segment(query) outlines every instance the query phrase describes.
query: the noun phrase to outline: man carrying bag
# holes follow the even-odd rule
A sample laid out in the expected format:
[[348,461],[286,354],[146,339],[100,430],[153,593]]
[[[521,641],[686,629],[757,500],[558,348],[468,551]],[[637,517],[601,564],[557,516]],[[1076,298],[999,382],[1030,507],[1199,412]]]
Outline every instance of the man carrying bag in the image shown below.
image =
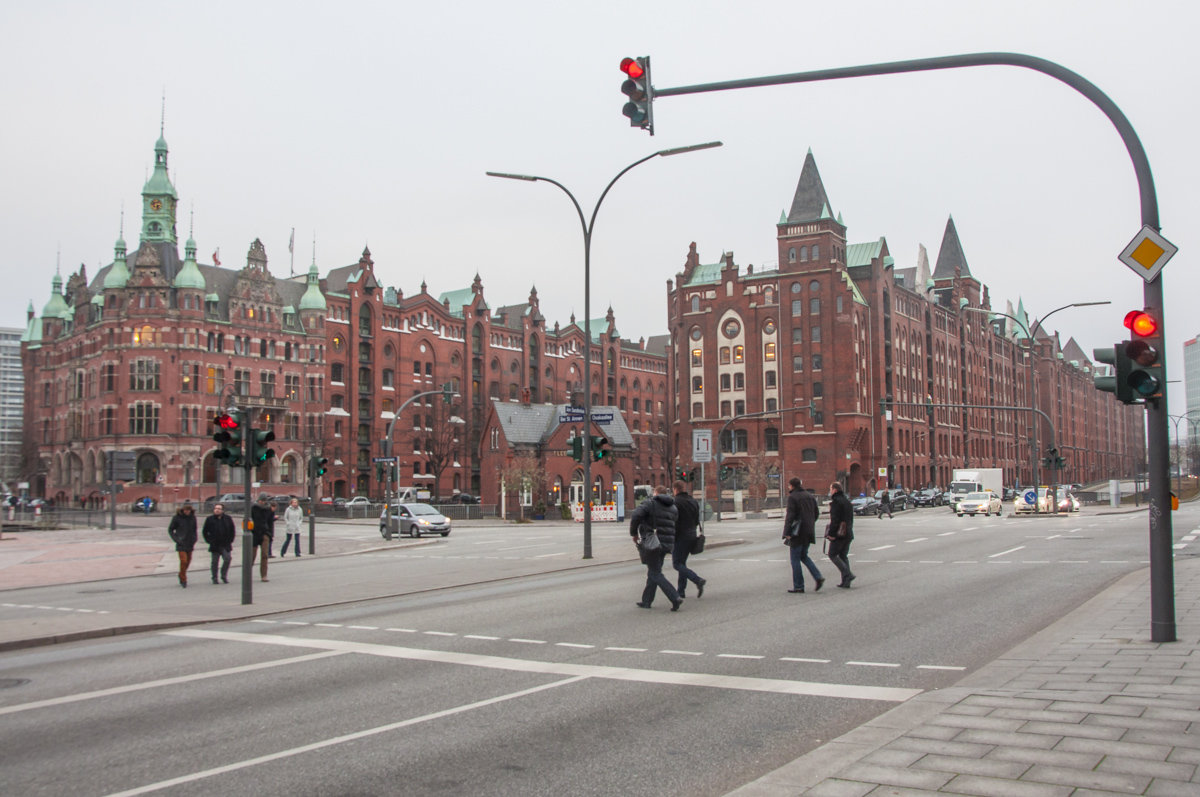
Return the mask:
[[790,548],[790,557],[793,585],[788,591],[792,593],[805,593],[805,588],[803,572],[806,566],[815,581],[814,591],[819,591],[825,582],[820,571],[809,555],[809,547],[815,543],[815,525],[819,510],[814,495],[803,489],[801,480],[794,476],[789,482],[789,492],[783,532],[783,540]]

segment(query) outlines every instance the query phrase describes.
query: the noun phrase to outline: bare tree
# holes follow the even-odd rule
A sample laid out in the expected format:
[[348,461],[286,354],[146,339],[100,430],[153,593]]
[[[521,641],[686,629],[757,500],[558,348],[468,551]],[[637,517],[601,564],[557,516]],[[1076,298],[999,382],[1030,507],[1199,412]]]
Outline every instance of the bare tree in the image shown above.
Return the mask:
[[[522,451],[508,458],[496,470],[502,494],[511,495],[518,494],[522,487],[527,487],[535,503],[542,500],[546,481],[546,472],[540,459],[534,451]],[[524,517],[524,505],[521,510]]]
[[440,483],[443,472],[459,461],[461,446],[460,435],[465,426],[461,419],[461,405],[457,403],[448,403],[436,398],[430,406],[425,406],[428,431],[424,446],[428,467],[434,477],[432,494],[435,500],[441,496]]
[[767,494],[770,476],[778,472],[778,459],[768,457],[764,451],[751,453],[743,462],[745,476],[750,497],[757,500],[761,508]]

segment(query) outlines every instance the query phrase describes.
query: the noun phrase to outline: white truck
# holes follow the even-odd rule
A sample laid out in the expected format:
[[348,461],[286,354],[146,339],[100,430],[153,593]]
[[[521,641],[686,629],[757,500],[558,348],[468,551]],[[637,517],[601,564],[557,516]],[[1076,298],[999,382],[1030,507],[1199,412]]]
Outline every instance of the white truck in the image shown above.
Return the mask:
[[952,474],[952,479],[947,492],[949,505],[952,511],[957,512],[957,503],[964,496],[973,492],[991,491],[998,497],[1003,498],[1003,470],[998,468],[985,468],[981,469],[955,469]]

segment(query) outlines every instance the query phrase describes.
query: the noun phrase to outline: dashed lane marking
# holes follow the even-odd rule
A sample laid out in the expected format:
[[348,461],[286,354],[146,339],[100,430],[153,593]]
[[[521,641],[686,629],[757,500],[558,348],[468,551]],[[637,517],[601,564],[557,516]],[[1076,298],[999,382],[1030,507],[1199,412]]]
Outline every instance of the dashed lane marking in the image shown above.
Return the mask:
[[995,558],[1007,555],[1023,549],[1027,546],[1021,545],[995,554],[989,555],[989,558]]
[[846,664],[850,666],[880,667],[883,668],[897,668],[901,666],[899,663],[878,662],[856,661],[847,661]]

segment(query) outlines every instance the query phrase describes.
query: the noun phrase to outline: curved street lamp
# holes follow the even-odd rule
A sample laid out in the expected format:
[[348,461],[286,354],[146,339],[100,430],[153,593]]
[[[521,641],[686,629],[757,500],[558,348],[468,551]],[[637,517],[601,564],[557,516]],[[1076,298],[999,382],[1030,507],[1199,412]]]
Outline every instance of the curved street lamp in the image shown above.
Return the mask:
[[[634,162],[624,168],[610,181],[601,194],[593,210],[590,221],[586,219],[579,203],[571,191],[558,181],[546,177],[487,171],[488,176],[534,182],[542,181],[552,184],[568,195],[576,210],[582,227],[584,240],[584,329],[585,342],[584,357],[584,426],[586,439],[590,439],[592,415],[591,382],[591,350],[592,346],[590,304],[590,250],[592,234],[599,209],[609,191],[621,177],[635,167],[655,157],[664,157],[723,146],[721,141],[700,144],[657,151]],[[592,460],[591,446],[586,444],[583,448],[584,480],[585,484],[583,521],[584,525],[584,559],[592,558],[591,534],[592,496],[591,464]]]

